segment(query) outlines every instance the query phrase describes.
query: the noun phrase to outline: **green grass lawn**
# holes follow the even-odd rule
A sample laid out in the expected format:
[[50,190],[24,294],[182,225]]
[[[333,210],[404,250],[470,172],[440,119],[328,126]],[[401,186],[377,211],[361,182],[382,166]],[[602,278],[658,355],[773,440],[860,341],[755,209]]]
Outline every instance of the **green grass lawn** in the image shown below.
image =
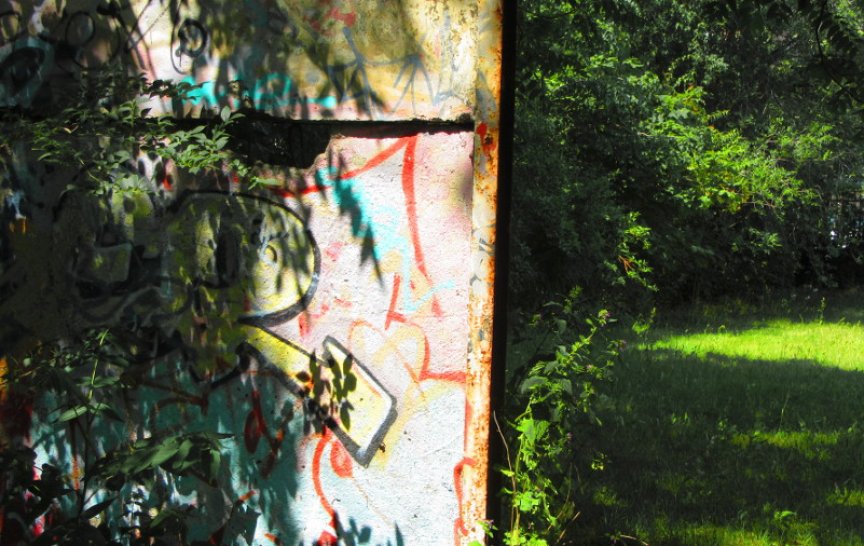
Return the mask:
[[576,543],[606,543],[618,532],[620,544],[681,545],[864,545],[864,325],[864,293],[848,292],[824,296],[812,293],[779,298],[761,306],[739,301],[720,306],[687,308],[660,318],[644,337],[631,340],[614,369],[614,380],[601,388],[606,397],[599,410],[603,421],[598,441],[606,457],[604,468],[585,477],[586,499]]

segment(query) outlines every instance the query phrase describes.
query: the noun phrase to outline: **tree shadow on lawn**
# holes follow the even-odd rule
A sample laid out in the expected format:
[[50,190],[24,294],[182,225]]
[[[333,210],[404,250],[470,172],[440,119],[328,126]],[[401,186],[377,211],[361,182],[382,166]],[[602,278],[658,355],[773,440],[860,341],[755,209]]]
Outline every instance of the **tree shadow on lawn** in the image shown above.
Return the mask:
[[[711,353],[703,357],[656,349],[630,352],[615,369],[615,380],[601,388],[607,397],[599,410],[604,423],[599,432],[599,449],[607,456],[606,468],[587,479],[593,498],[582,521],[602,520],[605,531],[636,535],[650,544],[764,543],[749,539],[726,541],[735,531],[782,543],[861,544],[857,537],[864,536],[864,373],[821,366],[808,360],[774,361],[732,358]],[[706,535],[698,529],[726,529]]]

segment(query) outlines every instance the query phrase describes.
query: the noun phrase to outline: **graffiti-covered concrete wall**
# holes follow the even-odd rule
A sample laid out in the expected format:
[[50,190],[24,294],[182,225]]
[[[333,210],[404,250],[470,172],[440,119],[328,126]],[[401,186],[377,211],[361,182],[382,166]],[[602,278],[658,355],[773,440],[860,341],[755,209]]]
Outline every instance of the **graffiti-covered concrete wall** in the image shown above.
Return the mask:
[[[303,163],[256,160],[256,169],[269,183],[254,188],[228,166],[205,174],[140,149],[130,150],[124,189],[92,195],[70,190],[86,173],[86,166],[46,166],[30,142],[7,143],[2,166],[2,236],[0,240],[0,365],[12,371],[41,343],[74,338],[98,328],[115,329],[135,338],[135,358],[147,364],[135,393],[111,409],[119,417],[100,428],[97,453],[185,431],[217,434],[222,448],[210,479],[195,471],[160,477],[152,490],[121,489],[122,503],[182,508],[190,540],[222,544],[463,544],[482,539],[485,513],[497,178],[497,142],[501,21],[496,1],[259,0],[237,1],[120,0],[0,0],[0,109],[27,117],[62,99],[86,76],[116,67],[185,88],[181,95],[140,97],[145,115],[204,120],[239,110],[262,124],[247,126],[240,136],[253,142],[260,126],[277,146],[306,148]],[[58,420],[54,396],[16,398],[5,383],[0,392],[0,446],[32,446],[39,460],[57,462],[72,488],[86,488],[83,455],[76,450],[75,414]],[[116,512],[116,526],[137,516]],[[37,526],[17,531],[31,537],[41,533]],[[302,138],[278,138],[296,131]]]

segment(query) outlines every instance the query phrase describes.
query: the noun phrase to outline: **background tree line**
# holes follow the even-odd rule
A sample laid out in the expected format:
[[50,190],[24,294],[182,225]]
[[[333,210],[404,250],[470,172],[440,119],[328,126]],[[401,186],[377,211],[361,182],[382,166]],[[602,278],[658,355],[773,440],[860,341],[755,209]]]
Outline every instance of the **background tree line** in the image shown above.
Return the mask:
[[860,197],[862,173],[862,62],[864,58],[864,8],[851,0],[692,0],[523,0],[519,7],[513,219],[512,297],[517,307],[528,309],[577,287],[605,305],[657,301],[671,303],[805,283],[829,286],[852,282],[860,258],[859,211],[845,202]]

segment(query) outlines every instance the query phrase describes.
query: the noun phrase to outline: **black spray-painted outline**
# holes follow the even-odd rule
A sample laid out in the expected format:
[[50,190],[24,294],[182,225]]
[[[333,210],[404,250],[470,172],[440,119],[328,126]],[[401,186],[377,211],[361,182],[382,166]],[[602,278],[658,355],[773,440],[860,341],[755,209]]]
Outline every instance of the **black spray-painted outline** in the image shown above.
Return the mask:
[[[297,344],[275,333],[266,327],[284,323],[298,315],[307,308],[317,290],[321,264],[320,250],[311,231],[299,214],[286,205],[261,196],[243,193],[229,193],[217,190],[199,190],[186,192],[177,201],[177,215],[181,213],[184,205],[197,195],[205,194],[209,195],[220,194],[241,197],[280,207],[296,218],[303,227],[313,249],[314,265],[310,286],[297,302],[285,309],[257,317],[241,316],[239,320],[243,324],[256,327],[310,359],[315,358],[320,366],[329,366],[326,360],[320,359]],[[396,399],[377,379],[368,367],[355,358],[352,353],[333,337],[328,335],[324,341],[325,349],[329,343],[353,358],[353,364],[361,369],[369,381],[389,403],[386,415],[368,443],[363,447],[354,441],[335,419],[328,417],[321,420],[342,443],[351,456],[364,467],[368,466],[397,416]],[[276,374],[285,387],[301,400],[309,413],[315,414],[318,409],[315,402],[304,389],[283,370],[252,345],[244,341],[237,349],[238,365],[226,374],[211,381],[210,388],[216,388],[240,376],[248,370],[250,355],[258,361],[260,367],[272,368],[280,373]]]

